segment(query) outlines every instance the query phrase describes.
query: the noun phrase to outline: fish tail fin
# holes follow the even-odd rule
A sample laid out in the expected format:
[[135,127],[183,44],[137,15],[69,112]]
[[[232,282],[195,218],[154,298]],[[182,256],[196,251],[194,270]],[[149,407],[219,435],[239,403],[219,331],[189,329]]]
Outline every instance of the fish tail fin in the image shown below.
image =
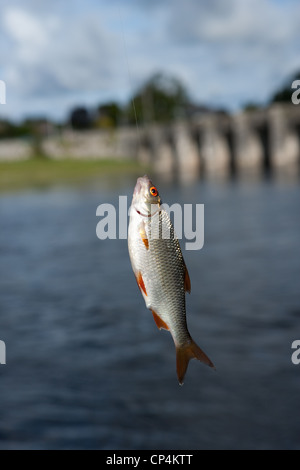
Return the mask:
[[195,358],[210,367],[215,369],[215,367],[211,360],[208,357],[195,342],[191,339],[186,345],[182,346],[176,346],[176,356],[177,374],[180,385],[183,385],[183,381],[188,367],[189,361],[194,358]]

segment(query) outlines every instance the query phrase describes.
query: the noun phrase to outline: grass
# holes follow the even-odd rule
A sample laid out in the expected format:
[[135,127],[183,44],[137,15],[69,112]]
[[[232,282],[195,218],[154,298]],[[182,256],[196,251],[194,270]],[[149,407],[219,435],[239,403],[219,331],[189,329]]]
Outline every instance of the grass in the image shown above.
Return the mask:
[[99,160],[71,160],[67,159],[58,161],[54,160],[38,158],[34,158],[26,161],[10,162],[0,162],[0,192],[28,188],[46,187],[57,184],[77,184],[86,183],[90,181],[111,176],[130,174],[137,174],[144,170],[138,163],[133,161]]

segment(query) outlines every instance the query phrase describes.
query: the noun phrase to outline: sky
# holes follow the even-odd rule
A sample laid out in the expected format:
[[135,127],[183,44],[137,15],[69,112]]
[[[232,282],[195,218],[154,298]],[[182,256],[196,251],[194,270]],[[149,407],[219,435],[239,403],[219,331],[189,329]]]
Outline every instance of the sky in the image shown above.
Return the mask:
[[0,0],[0,79],[6,83],[6,105],[0,104],[0,116],[16,120],[26,117],[43,116],[59,121],[65,120],[73,107],[79,105],[94,108],[105,101],[114,100],[125,103],[136,90],[152,75],[157,72],[167,73],[180,79],[187,89],[192,100],[200,104],[227,109],[233,113],[251,101],[265,105],[276,89],[300,68],[300,0],[50,0]]

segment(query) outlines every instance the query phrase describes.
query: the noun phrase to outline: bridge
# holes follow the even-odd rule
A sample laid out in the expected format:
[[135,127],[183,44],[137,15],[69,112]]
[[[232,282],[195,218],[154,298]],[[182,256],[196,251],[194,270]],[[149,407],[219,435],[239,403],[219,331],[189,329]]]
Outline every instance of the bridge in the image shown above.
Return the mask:
[[299,176],[300,172],[300,105],[274,105],[268,109],[245,112],[233,115],[222,115],[215,113],[204,114],[187,122],[176,123],[169,126],[153,126],[141,130],[137,153],[137,157],[142,163],[153,164],[155,170],[165,174],[170,179],[178,177],[184,180],[189,181],[204,176],[208,178],[225,177],[232,175],[243,176],[258,175],[271,172],[282,175]]
[[[65,129],[58,133],[48,131],[44,132],[39,146],[47,157],[55,159],[134,159],[153,168],[153,170],[168,179],[180,179],[187,182],[201,177],[210,178],[217,178],[235,175],[239,177],[271,173],[278,175],[300,176],[300,106],[290,104],[275,104],[268,108],[228,115],[223,113],[207,112],[185,121],[178,121],[165,125],[150,124],[138,129],[134,127],[121,127],[115,130],[91,130],[82,132]],[[1,140],[0,145],[0,160],[16,160],[30,158],[33,152],[29,141],[15,140]]]

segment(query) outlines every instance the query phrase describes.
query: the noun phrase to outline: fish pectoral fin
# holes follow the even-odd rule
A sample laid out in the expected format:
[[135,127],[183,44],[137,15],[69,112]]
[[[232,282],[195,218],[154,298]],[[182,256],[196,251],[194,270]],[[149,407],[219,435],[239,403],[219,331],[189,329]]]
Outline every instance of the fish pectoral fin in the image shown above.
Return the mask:
[[142,240],[147,250],[149,249],[149,240],[148,240],[145,228],[145,226],[144,222],[143,222],[140,227],[140,228],[139,232]]
[[184,265],[185,273],[184,283],[185,291],[186,292],[190,293],[191,291],[191,283],[190,278],[186,265]]
[[169,331],[169,327],[168,326],[160,317],[155,311],[151,309],[151,311],[152,313],[156,324],[159,329],[164,329],[168,331]]
[[136,279],[138,286],[142,293],[143,292],[146,296],[148,295],[146,290],[143,278],[141,272],[139,271],[136,275]]
[[189,361],[194,358],[209,366],[210,367],[215,369],[215,367],[211,360],[208,357],[195,342],[191,338],[191,341],[184,346],[180,347],[176,347],[176,358],[177,374],[180,385],[182,385],[186,371],[188,367]]

